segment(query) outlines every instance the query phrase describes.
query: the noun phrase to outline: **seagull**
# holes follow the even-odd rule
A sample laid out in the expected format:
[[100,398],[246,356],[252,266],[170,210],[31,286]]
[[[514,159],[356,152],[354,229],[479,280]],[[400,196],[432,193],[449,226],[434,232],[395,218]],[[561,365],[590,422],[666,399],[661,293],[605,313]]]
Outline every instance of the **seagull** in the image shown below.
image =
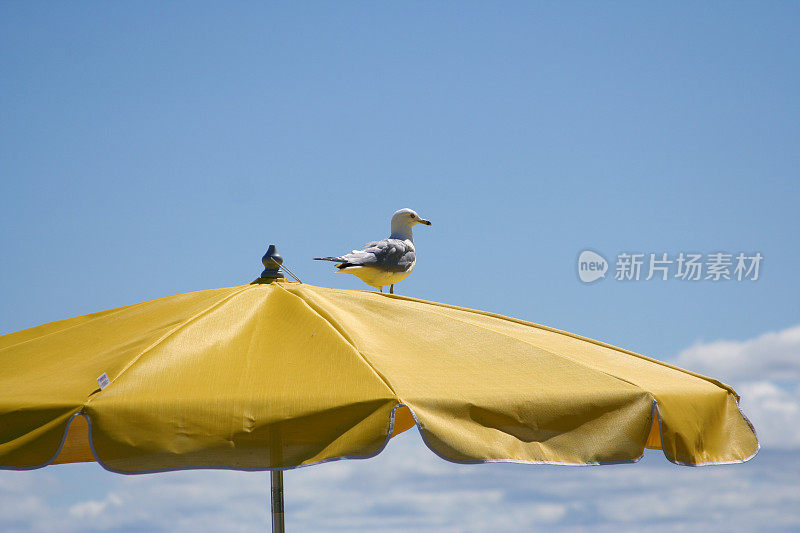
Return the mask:
[[391,235],[386,239],[367,243],[362,250],[355,250],[342,256],[313,258],[316,260],[337,261],[338,272],[343,272],[355,275],[367,284],[377,288],[382,292],[385,285],[390,285],[390,293],[393,294],[394,284],[400,282],[411,274],[416,262],[415,249],[413,242],[412,227],[417,224],[432,225],[430,221],[423,219],[412,209],[405,208],[397,211],[393,215],[391,221]]

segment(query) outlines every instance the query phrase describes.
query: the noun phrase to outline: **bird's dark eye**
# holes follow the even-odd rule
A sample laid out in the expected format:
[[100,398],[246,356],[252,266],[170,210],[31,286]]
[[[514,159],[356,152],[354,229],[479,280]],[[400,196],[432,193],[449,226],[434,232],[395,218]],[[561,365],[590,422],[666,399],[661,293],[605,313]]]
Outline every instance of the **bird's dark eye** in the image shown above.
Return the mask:
[[414,214],[410,214],[411,219],[412,218],[415,218],[415,215]]

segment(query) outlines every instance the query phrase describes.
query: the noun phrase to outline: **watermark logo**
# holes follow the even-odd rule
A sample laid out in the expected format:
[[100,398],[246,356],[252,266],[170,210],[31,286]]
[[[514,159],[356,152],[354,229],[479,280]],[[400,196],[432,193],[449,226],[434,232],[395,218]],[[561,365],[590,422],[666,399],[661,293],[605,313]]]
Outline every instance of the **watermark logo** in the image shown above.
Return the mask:
[[581,281],[585,283],[590,283],[605,277],[605,274],[608,269],[608,263],[604,257],[597,253],[590,250],[585,250],[580,253],[578,260],[578,275]]
[[[617,281],[649,281],[653,279],[660,281],[675,279],[683,281],[755,281],[759,279],[761,266],[764,258],[760,252],[748,254],[741,252],[737,254],[718,252],[704,254],[700,253],[682,252],[672,255],[665,253],[648,253],[622,252],[617,254],[613,279]],[[604,277],[609,265],[603,256],[590,250],[585,250],[580,253],[578,260],[578,276],[583,283],[590,283]]]

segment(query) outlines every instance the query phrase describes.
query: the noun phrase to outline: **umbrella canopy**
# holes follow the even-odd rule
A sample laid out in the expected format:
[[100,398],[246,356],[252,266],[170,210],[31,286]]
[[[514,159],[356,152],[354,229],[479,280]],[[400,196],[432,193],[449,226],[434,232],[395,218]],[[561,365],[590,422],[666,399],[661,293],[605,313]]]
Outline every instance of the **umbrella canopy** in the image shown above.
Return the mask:
[[[636,461],[647,447],[662,449],[669,460],[684,465],[742,462],[757,453],[758,443],[753,428],[738,408],[738,397],[729,385],[598,341],[514,318],[396,295],[318,287],[281,280],[260,279],[248,285],[182,294],[38,326],[0,337],[0,468],[36,468],[59,462],[96,461],[109,470],[130,474],[187,468],[281,469],[345,458],[364,458],[378,453],[393,435],[417,425],[426,445],[446,460],[468,463],[495,461],[570,464],[598,464]],[[104,373],[109,380],[101,389],[96,378]]]

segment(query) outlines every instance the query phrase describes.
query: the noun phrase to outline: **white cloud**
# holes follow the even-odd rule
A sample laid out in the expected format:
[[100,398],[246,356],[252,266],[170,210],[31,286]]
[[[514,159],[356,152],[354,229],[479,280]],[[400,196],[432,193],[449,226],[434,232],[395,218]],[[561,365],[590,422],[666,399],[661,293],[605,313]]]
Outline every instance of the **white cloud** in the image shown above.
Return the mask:
[[779,331],[767,333],[746,341],[731,341],[723,340],[706,343],[697,343],[679,354],[676,361],[679,366],[717,378],[732,385],[741,396],[741,407],[756,428],[762,446],[776,448],[793,449],[800,448],[800,325]]
[[800,388],[796,384],[793,390],[787,390],[769,381],[743,381],[737,388],[737,392],[742,396],[741,407],[756,428],[762,446],[790,449],[800,448]]
[[563,504],[540,504],[531,506],[531,512],[532,516],[541,521],[546,522],[556,522],[562,519],[567,514],[567,506]]
[[800,380],[800,325],[779,331],[767,333],[746,341],[729,341],[723,340],[706,343],[698,343],[682,351],[677,358],[678,365],[697,372],[714,376],[727,381],[737,381],[757,379],[789,380],[796,381]]
[[97,517],[108,510],[109,507],[119,507],[123,502],[115,493],[109,493],[105,499],[99,501],[95,500],[84,501],[70,506],[69,510],[69,514],[78,518],[93,518]]

